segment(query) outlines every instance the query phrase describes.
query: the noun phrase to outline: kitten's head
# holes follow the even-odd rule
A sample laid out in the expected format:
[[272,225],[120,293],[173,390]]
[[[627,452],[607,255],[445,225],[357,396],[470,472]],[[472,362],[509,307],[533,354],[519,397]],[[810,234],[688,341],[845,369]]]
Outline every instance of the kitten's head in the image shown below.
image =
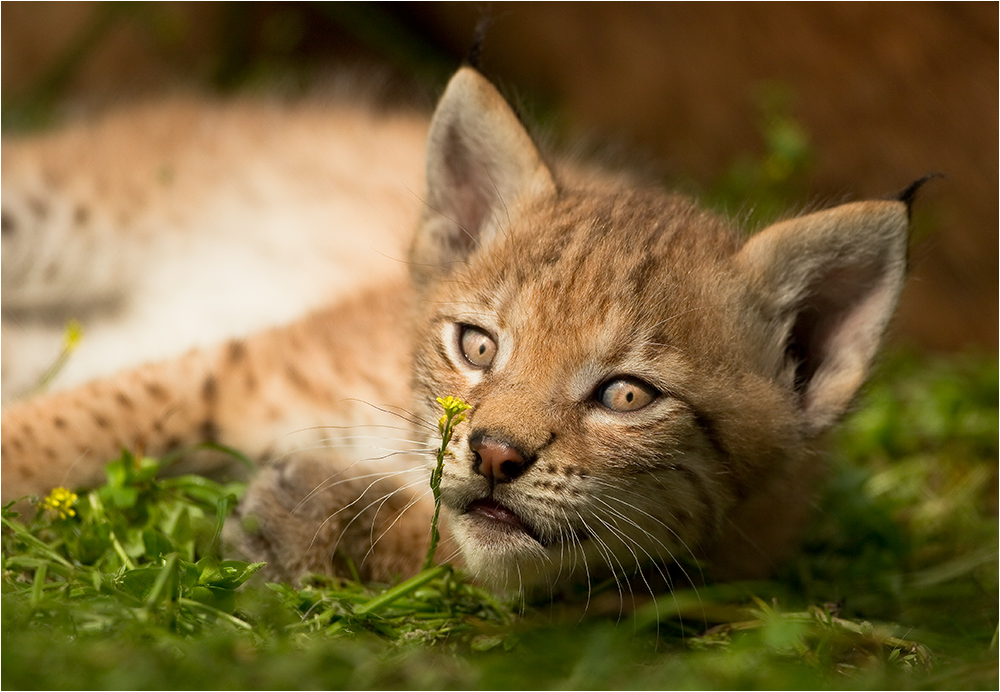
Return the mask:
[[805,515],[818,462],[808,451],[815,438],[843,412],[861,383],[898,297],[905,266],[907,207],[902,201],[850,204],[774,225],[747,241],[725,221],[678,196],[611,183],[570,186],[546,164],[507,103],[481,75],[466,67],[453,78],[435,114],[429,140],[426,209],[410,256],[422,314],[416,357],[416,393],[424,419],[437,419],[435,397],[454,394],[474,406],[452,440],[442,479],[442,498],[467,565],[478,577],[502,587],[525,588],[626,573],[646,564],[663,566],[708,556],[719,574],[755,574],[767,569],[791,541]]

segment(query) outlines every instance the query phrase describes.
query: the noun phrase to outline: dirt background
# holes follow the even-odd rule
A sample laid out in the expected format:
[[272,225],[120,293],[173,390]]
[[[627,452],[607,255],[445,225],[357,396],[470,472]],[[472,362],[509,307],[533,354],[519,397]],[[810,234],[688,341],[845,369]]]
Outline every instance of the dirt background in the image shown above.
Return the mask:
[[759,105],[762,88],[779,83],[789,95],[788,114],[809,136],[813,161],[800,185],[806,205],[884,196],[933,171],[947,175],[924,189],[916,207],[910,278],[894,329],[894,341],[933,350],[998,349],[998,5],[994,3],[823,3],[819,4],[613,3],[177,3],[133,4],[4,2],[0,8],[0,41],[5,130],[18,121],[10,106],[45,107],[83,97],[99,99],[124,92],[149,92],[191,82],[215,89],[232,89],[279,74],[301,74],[344,61],[368,60],[431,84],[439,84],[467,51],[484,10],[493,17],[482,56],[487,73],[541,111],[558,113],[558,120],[581,133],[610,133],[644,156],[661,160],[670,177],[711,188],[741,156],[763,152]]

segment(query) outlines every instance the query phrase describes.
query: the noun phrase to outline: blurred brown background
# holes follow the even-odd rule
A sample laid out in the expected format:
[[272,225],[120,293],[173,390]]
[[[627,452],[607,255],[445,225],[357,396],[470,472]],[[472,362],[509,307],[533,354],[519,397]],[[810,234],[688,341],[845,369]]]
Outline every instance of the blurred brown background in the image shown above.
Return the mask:
[[[739,161],[766,160],[772,149],[790,148],[798,204],[818,205],[892,193],[930,172],[946,174],[923,190],[916,208],[911,276],[895,328],[895,342],[937,350],[997,350],[998,322],[998,7],[997,3],[888,4],[542,3],[181,3],[2,3],[2,86],[5,130],[16,128],[27,116],[68,100],[166,88],[179,82],[227,91],[276,78],[309,81],[336,62],[366,60],[431,85],[440,85],[469,48],[477,21],[486,10],[493,17],[482,60],[487,73],[524,101],[527,110],[569,132],[610,133],[642,156],[663,161],[668,181],[711,194],[739,177]],[[753,182],[730,192],[727,208],[737,213],[753,204]]]

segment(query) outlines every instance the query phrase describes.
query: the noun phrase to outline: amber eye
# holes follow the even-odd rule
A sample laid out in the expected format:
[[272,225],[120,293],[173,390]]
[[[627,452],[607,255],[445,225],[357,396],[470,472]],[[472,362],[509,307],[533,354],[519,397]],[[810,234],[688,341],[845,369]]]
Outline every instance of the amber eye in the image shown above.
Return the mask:
[[653,386],[641,380],[630,377],[623,377],[608,381],[597,390],[596,397],[599,403],[609,409],[620,412],[634,411],[647,406],[660,394]]
[[484,369],[491,365],[496,355],[497,345],[493,338],[479,328],[468,325],[462,325],[459,340],[460,347],[466,360],[474,367]]

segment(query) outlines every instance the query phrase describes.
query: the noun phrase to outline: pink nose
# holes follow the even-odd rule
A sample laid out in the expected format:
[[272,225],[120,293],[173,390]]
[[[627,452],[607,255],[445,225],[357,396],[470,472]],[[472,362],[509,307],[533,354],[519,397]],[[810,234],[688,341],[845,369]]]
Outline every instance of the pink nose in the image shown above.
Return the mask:
[[509,444],[492,439],[488,437],[475,436],[469,440],[469,446],[476,455],[475,471],[496,483],[505,483],[513,480],[523,472],[527,464],[525,458],[519,450]]

